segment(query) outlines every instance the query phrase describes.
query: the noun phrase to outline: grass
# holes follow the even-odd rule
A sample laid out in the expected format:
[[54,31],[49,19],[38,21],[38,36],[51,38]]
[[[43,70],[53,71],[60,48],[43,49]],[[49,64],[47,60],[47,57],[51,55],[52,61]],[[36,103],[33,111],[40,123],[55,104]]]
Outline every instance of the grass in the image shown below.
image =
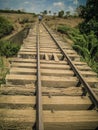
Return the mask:
[[73,28],[77,26],[79,26],[77,25],[83,21],[83,19],[79,18],[57,18],[53,19],[53,17],[46,17],[45,20],[46,24],[50,27],[55,30],[55,26],[56,27],[59,25],[65,25]]
[[62,25],[62,27],[58,27],[58,32],[59,30],[62,34],[62,29],[64,34],[64,31],[74,43],[73,46],[72,44],[73,49],[77,51],[79,55],[80,55],[84,58],[82,58],[84,62],[88,62],[87,63],[92,69],[94,71],[97,73],[98,73],[98,64],[96,60],[98,55],[98,40],[94,34],[94,32],[90,31],[92,32],[88,35],[84,34],[81,34],[78,28],[69,28],[69,29],[65,26],[64,25],[64,29]]

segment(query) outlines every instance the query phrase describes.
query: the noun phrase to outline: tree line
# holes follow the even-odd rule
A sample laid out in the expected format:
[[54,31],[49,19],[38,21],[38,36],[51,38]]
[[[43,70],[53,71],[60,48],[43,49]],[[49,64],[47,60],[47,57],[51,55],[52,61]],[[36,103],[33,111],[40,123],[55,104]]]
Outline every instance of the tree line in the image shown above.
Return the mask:
[[27,13],[23,10],[17,10],[5,9],[0,9],[0,13]]
[[[63,10],[59,11],[58,10],[58,13],[54,12],[53,15],[56,16],[57,16],[61,18],[65,18],[71,16],[79,16],[78,15],[78,11],[76,9],[76,13],[75,13],[72,15],[71,14],[71,12],[70,11],[66,11],[66,12]],[[47,11],[47,10],[42,11],[44,12],[39,12],[43,15],[47,15],[47,14],[51,15],[52,11],[51,13],[51,10]]]

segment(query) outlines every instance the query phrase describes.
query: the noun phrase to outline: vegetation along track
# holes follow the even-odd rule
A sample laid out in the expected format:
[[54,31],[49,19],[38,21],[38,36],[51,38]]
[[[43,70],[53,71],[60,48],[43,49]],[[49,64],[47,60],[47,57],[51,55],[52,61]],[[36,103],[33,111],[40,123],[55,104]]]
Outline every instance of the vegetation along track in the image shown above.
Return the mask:
[[6,85],[2,85],[0,92],[1,93],[0,100],[0,129],[5,130],[11,129],[16,130],[30,130],[34,129],[39,130],[90,130],[98,129],[98,111],[97,113],[98,105],[98,78],[96,77],[96,73],[92,72],[90,67],[88,67],[86,63],[80,61],[80,57],[77,54],[68,44],[63,42],[55,33],[51,31],[43,24],[35,24],[35,27],[30,29],[28,36],[24,41],[24,44],[22,45],[17,57],[12,60],[9,74],[7,74],[6,79]]

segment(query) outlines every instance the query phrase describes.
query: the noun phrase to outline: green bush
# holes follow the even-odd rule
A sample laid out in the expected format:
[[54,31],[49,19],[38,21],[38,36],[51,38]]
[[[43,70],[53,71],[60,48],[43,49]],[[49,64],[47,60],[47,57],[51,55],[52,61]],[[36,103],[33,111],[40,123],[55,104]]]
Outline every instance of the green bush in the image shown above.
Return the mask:
[[58,26],[57,31],[63,34],[67,34],[70,29],[68,26],[62,25],[63,26]]
[[[81,33],[81,37],[78,37],[78,40],[77,38],[73,46],[73,47],[77,48],[75,47],[76,45],[81,47],[81,49],[86,48],[88,51],[92,59],[95,55],[96,56],[97,51],[98,53],[98,41],[96,37],[97,36],[95,36],[93,31],[91,31],[89,35],[84,34],[82,35]],[[86,56],[84,53],[85,57],[86,57]],[[78,50],[79,52],[79,49]],[[86,52],[86,51],[85,50],[85,52]]]
[[0,17],[0,38],[1,38],[6,35],[10,34],[13,30],[14,29],[12,25],[8,20],[1,16]]
[[98,40],[96,36],[92,30],[88,35],[84,34],[81,34],[81,37],[75,38],[73,46],[73,50],[74,49],[83,57],[82,60],[87,62],[90,67],[96,72],[98,73],[98,65],[97,67],[98,63],[96,62],[98,62],[97,58],[98,60]]
[[87,62],[90,67],[92,67],[93,70],[98,73],[98,65],[97,67],[98,63],[97,64],[98,60],[98,40],[96,36],[95,31],[91,31],[87,34],[85,33],[81,33],[79,29],[80,28],[71,28],[64,25],[60,26],[58,26],[57,30],[59,30],[57,31],[64,34],[68,34],[66,35],[69,36],[70,40],[71,38],[74,43],[73,45],[73,49],[77,51],[79,55],[80,54],[82,56],[82,60]]
[[16,55],[20,48],[20,46],[18,44],[12,43],[9,41],[0,41],[0,55],[3,56],[10,57]]

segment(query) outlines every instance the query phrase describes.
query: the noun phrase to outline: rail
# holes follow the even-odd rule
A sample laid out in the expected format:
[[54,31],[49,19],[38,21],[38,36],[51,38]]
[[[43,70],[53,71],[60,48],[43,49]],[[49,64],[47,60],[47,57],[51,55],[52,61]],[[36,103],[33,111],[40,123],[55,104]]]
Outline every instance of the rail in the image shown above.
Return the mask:
[[39,42],[39,24],[38,24],[36,29],[37,35],[36,39],[37,43],[37,49],[36,47],[37,51],[37,85],[36,100],[36,130],[44,130],[43,122],[42,109],[42,95],[41,86],[41,82],[40,67],[40,57]]
[[45,28],[48,32],[53,40],[57,45],[60,49],[62,53],[67,60],[68,63],[72,69],[79,80],[78,85],[83,84],[84,87],[86,91],[84,91],[83,95],[86,95],[87,91],[92,101],[96,108],[97,110],[98,108],[98,97],[97,96],[93,91],[89,85],[85,80],[81,74],[79,72],[75,65],[74,65],[69,57],[64,51],[61,46],[53,36],[50,32],[49,30],[44,23],[42,23]]

